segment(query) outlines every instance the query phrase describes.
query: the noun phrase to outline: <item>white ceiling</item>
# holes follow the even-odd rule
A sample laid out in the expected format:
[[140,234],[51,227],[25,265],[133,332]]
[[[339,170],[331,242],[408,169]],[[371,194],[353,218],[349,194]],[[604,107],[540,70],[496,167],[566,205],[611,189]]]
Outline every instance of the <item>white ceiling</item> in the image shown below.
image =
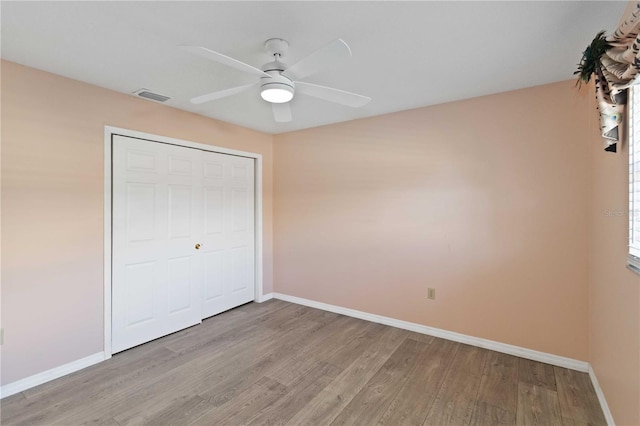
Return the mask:
[[[625,2],[488,2],[320,2],[1,2],[2,58],[125,93],[144,88],[172,97],[167,105],[270,133],[279,133],[564,80],[571,78],[582,51],[598,30],[614,30],[625,7]],[[354,109],[298,95],[292,102],[293,123],[275,123],[269,105],[260,98],[257,90],[197,106],[188,101],[191,97],[256,81],[255,77],[200,58],[178,49],[179,45],[202,45],[258,67],[270,60],[262,44],[271,37],[286,38],[291,44],[285,62],[291,64],[337,38],[343,38],[350,46],[354,57],[337,67],[309,77],[305,81],[363,94],[374,98],[366,107]]]

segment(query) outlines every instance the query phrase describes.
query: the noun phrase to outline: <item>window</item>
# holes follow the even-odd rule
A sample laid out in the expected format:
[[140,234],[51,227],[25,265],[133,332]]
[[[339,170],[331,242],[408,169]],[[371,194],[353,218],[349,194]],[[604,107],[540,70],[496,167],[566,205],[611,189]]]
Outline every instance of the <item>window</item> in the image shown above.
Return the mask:
[[633,85],[629,91],[630,96],[629,109],[629,197],[629,265],[640,270],[640,85]]

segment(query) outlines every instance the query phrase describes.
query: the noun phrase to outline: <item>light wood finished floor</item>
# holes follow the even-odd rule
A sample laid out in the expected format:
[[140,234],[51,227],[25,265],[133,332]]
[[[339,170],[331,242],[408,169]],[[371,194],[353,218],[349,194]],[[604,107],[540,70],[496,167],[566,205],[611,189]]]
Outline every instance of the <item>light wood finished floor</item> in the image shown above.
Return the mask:
[[206,320],[202,324],[118,354],[108,361],[2,400],[2,425],[27,424],[177,425],[200,424],[205,425],[276,424],[299,425],[444,425],[491,424],[602,425],[606,424],[587,374],[532,361],[276,300],[259,304],[252,303]]

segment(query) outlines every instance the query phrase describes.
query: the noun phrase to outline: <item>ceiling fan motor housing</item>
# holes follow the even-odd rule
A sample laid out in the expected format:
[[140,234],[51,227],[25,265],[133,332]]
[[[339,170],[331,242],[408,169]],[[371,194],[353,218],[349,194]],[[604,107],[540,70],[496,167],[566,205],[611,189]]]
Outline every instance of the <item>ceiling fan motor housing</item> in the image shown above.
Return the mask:
[[261,97],[265,100],[272,103],[284,103],[290,101],[293,97],[295,93],[295,85],[293,81],[281,74],[281,69],[265,69],[265,72],[272,77],[263,77],[261,85]]
[[265,43],[265,47],[274,58],[274,61],[267,63],[262,67],[262,71],[270,75],[270,77],[262,77],[261,88],[261,97],[266,101],[272,103],[285,103],[291,100],[295,93],[295,83],[281,73],[288,67],[279,60],[284,54],[288,48],[289,44],[286,40],[279,38],[270,38]]

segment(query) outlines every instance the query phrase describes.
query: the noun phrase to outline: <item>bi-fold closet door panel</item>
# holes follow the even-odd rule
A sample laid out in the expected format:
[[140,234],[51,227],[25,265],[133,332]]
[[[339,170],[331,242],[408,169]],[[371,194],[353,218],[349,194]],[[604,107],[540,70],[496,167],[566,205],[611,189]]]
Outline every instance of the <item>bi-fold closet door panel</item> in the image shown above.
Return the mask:
[[178,146],[119,136],[113,137],[112,289],[112,352],[118,352],[198,323],[205,318],[254,299],[254,199],[253,160]]
[[255,266],[254,193],[254,163],[253,159],[210,152],[203,152],[203,186],[204,224],[202,253],[204,260],[203,318],[214,315],[254,299]]

